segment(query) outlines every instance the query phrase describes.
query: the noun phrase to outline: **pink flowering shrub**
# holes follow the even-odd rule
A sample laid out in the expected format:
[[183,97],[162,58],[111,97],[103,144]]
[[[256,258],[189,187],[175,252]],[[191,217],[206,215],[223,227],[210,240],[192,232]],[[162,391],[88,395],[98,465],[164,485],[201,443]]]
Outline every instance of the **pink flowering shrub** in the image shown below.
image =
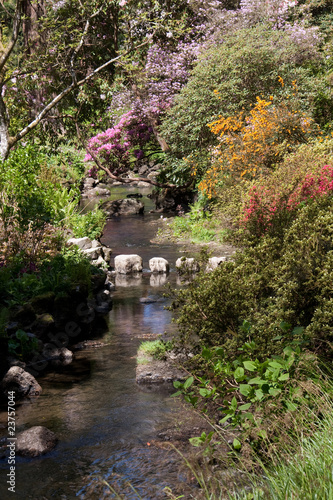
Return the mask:
[[[87,145],[87,153],[84,160],[89,162],[95,155],[114,175],[120,175],[130,167],[130,162],[136,159],[139,160],[145,156],[144,151],[145,146],[153,139],[153,128],[144,123],[135,115],[133,111],[130,111],[123,115],[120,120],[115,126],[100,133],[90,139]],[[96,169],[90,169],[89,174],[94,177],[97,173]]]
[[267,233],[277,234],[289,226],[290,222],[294,219],[298,210],[305,204],[324,196],[329,196],[333,194],[333,166],[329,165],[324,165],[315,172],[308,172],[300,178],[289,179],[289,185],[274,184],[271,180],[252,186],[248,193],[248,199],[243,208],[242,225],[255,236],[259,237]]

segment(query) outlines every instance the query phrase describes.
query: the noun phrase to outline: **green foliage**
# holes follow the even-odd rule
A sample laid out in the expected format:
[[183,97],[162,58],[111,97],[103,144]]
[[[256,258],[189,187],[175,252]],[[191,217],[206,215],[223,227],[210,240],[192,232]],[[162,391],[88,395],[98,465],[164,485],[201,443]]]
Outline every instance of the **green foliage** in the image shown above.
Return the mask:
[[181,91],[163,124],[161,129],[172,151],[178,156],[186,156],[217,142],[207,125],[220,115],[227,116],[240,112],[244,107],[247,111],[257,96],[273,95],[278,100],[286,96],[286,92],[279,82],[279,76],[290,86],[295,79],[300,90],[300,100],[304,108],[311,109],[312,97],[315,92],[316,80],[311,72],[297,64],[297,48],[286,32],[269,30],[264,26],[241,30],[225,38],[222,43],[214,45],[203,52],[189,82]]
[[171,342],[167,342],[160,340],[156,340],[152,341],[145,341],[141,343],[139,347],[138,353],[139,359],[145,356],[149,356],[159,360],[165,359],[166,353],[168,351],[171,349]]
[[232,496],[232,500],[275,500],[297,498],[331,500],[333,491],[332,458],[333,436],[332,432],[333,424],[332,411],[325,413],[325,417],[312,434],[303,436],[301,428],[296,438],[297,448],[296,453],[289,449],[284,449],[282,453],[276,454],[270,464],[266,466],[260,462],[264,477],[251,477],[251,483],[255,486]]
[[36,351],[38,347],[38,339],[33,336],[29,336],[29,334],[24,331],[20,329],[16,331],[15,336],[8,339],[8,353],[13,356],[23,359],[27,359],[30,355]]
[[82,214],[77,213],[72,217],[68,223],[68,227],[73,231],[75,237],[78,238],[86,236],[91,239],[95,239],[100,237],[104,228],[106,220],[106,216],[105,212],[100,209],[96,208],[88,213]]
[[22,261],[20,256],[12,261],[9,266],[0,267],[0,301],[8,305],[21,304],[33,297],[51,291],[57,294],[69,291],[77,286],[82,286],[89,291],[91,280],[91,274],[95,271],[89,261],[82,253],[75,249],[64,249],[57,255],[44,260],[37,269],[35,266],[27,267],[22,267]]
[[[178,322],[182,340],[194,343],[200,342],[208,346],[221,345],[231,354],[250,337],[255,338],[257,353],[261,355],[275,353],[279,342],[275,340],[281,322],[304,327],[304,335],[308,337],[311,347],[328,352],[328,343],[332,341],[333,312],[331,302],[333,277],[332,272],[332,250],[333,214],[331,197],[326,196],[300,208],[296,217],[282,235],[276,236],[264,235],[254,244],[237,253],[232,262],[222,263],[213,273],[199,276],[184,290],[179,291],[174,307],[181,306]],[[244,320],[248,320],[252,326],[250,334],[241,327]],[[283,332],[283,338],[288,337],[292,332]]]

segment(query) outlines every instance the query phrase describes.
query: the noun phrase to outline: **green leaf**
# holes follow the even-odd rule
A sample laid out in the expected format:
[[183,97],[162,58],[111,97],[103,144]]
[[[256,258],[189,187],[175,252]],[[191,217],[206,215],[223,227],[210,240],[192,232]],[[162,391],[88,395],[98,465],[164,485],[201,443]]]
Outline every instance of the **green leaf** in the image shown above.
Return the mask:
[[269,390],[269,394],[275,397],[276,396],[280,394],[281,393],[281,389],[277,389],[272,387]]
[[212,395],[212,391],[210,389],[202,388],[199,391],[200,395],[203,397],[210,397]]
[[194,381],[194,377],[192,376],[190,377],[185,381],[183,385],[184,389],[188,389],[193,383]]
[[244,404],[238,407],[239,410],[244,410],[242,411],[248,410],[251,406],[252,403],[247,403],[245,404]]
[[285,381],[289,379],[289,373],[284,373],[280,375],[278,379],[280,381]]
[[246,370],[247,369],[249,371],[255,371],[257,368],[256,364],[254,362],[250,361],[244,361],[243,364]]
[[233,444],[233,448],[236,450],[240,450],[242,445],[241,444],[239,440],[235,438],[234,437]]
[[260,401],[264,396],[264,394],[262,390],[261,389],[257,389],[256,391],[255,389],[255,394],[258,400]]
[[301,335],[303,333],[304,329],[304,327],[298,326],[300,327],[296,327],[292,330],[292,334],[295,335]]
[[230,415],[225,415],[227,416],[223,417],[224,418],[220,420],[219,423],[222,424],[226,422],[230,417]]
[[248,384],[253,385],[255,384],[260,385],[267,382],[265,381],[267,380],[264,380],[259,377],[255,377],[255,378],[249,380],[248,383]]
[[230,407],[234,410],[238,409],[237,408],[237,404],[238,404],[236,399],[237,398],[233,397],[231,403],[230,402]]
[[239,381],[244,379],[244,369],[242,367],[238,367],[235,371],[234,373],[234,377],[236,381]]
[[247,396],[248,396],[252,389],[250,385],[246,384],[240,384],[239,387],[239,391],[242,395]]
[[273,362],[269,362],[269,366],[273,367],[274,368],[281,369],[284,367],[281,364],[275,361],[271,361]]

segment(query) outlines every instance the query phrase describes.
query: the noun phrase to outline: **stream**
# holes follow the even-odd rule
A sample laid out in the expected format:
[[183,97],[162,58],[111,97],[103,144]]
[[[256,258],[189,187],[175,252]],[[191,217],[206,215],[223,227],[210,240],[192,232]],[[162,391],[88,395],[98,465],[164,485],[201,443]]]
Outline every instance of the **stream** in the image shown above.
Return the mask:
[[[44,390],[38,400],[22,402],[16,409],[16,433],[37,425],[45,426],[57,434],[59,442],[52,452],[38,458],[32,459],[16,457],[16,492],[12,493],[7,490],[8,465],[6,459],[0,460],[0,499],[5,500],[13,498],[25,500],[126,498],[130,500],[139,498],[148,499],[167,498],[162,489],[167,486],[172,487],[186,481],[185,475],[180,472],[178,455],[173,451],[150,445],[159,432],[184,418],[179,401],[172,399],[166,391],[152,391],[138,386],[135,381],[136,357],[137,348],[143,340],[154,338],[159,334],[171,335],[175,328],[171,321],[171,313],[164,308],[167,302],[163,297],[165,280],[177,287],[177,275],[175,271],[175,261],[181,255],[180,248],[173,244],[156,245],[149,242],[156,234],[160,214],[148,214],[153,207],[151,201],[144,196],[145,215],[116,217],[107,222],[101,242],[113,249],[112,257],[122,253],[137,253],[143,258],[144,268],[142,275],[136,279],[124,276],[116,278],[116,287],[113,293],[113,308],[107,317],[108,329],[102,337],[97,339],[104,344],[96,349],[92,347],[76,352],[73,363],[56,372],[49,372],[37,379]],[[151,257],[165,257],[170,263],[171,270],[167,278],[154,276],[149,272],[148,262]],[[118,187],[113,190],[114,199],[124,198],[128,192],[138,192],[133,188]],[[0,413],[0,437],[6,435],[6,413]],[[153,297],[159,300],[152,303],[141,303],[140,298]],[[103,481],[111,485],[121,497],[112,492]]]

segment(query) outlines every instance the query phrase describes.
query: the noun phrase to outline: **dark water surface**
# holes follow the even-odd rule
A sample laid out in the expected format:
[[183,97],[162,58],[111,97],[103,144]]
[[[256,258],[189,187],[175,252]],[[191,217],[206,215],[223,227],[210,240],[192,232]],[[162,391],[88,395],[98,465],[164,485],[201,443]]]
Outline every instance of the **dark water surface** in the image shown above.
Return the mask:
[[[177,416],[179,403],[164,393],[143,391],[135,383],[136,353],[141,341],[165,332],[172,334],[173,326],[169,312],[164,309],[163,284],[166,279],[153,277],[148,271],[148,259],[158,255],[170,261],[171,271],[166,281],[176,286],[177,277],[174,268],[175,261],[181,254],[175,245],[156,246],[149,242],[157,231],[159,214],[146,214],[142,216],[119,217],[108,221],[102,241],[113,248],[113,256],[122,253],[136,253],[142,256],[144,263],[144,273],[137,279],[122,277],[116,279],[116,288],[113,294],[114,306],[108,317],[109,329],[101,340],[107,345],[77,352],[73,363],[62,372],[45,374],[39,381],[43,389],[42,395],[34,402],[24,402],[17,409],[16,423],[18,432],[36,425],[43,425],[56,433],[60,441],[53,452],[35,459],[16,458],[16,494],[7,490],[8,463],[5,459],[0,460],[0,499],[84,499],[117,498],[102,481],[112,484],[122,498],[131,499],[140,498],[147,499],[164,498],[163,487],[172,486],[184,480],[180,473],[176,455],[169,451],[149,445],[159,430],[168,426]],[[0,437],[8,434],[5,427],[7,415],[2,413],[0,417]],[[161,299],[151,304],[140,303],[140,297],[153,297]],[[119,188],[114,197],[124,197],[124,193],[135,191]],[[138,493],[134,493],[127,483],[131,483]],[[150,201],[145,198],[149,210]]]

